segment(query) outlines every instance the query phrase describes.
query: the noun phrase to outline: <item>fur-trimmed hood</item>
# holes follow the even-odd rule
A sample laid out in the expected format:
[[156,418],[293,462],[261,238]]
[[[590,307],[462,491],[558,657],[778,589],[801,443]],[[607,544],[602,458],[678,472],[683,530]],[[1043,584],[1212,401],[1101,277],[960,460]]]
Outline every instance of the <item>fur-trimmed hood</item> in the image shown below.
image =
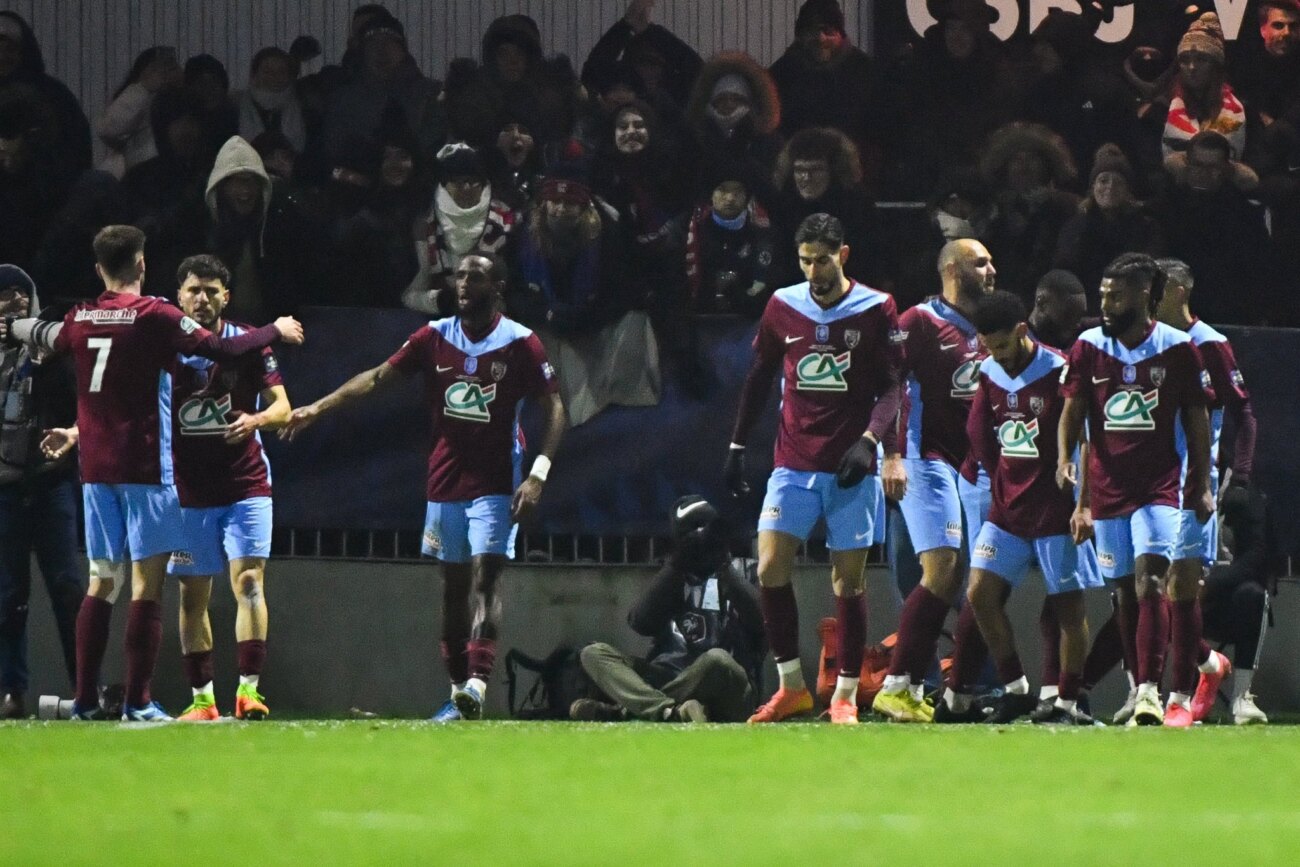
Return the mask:
[[1017,121],[1003,125],[990,134],[982,153],[979,164],[982,177],[989,186],[995,189],[1002,187],[1006,168],[1013,155],[1022,151],[1028,151],[1038,154],[1043,160],[1049,175],[1049,182],[1058,188],[1066,187],[1077,178],[1077,170],[1069,148],[1061,136],[1042,124]]
[[816,127],[797,132],[782,148],[773,171],[773,183],[776,189],[783,191],[787,189],[793,173],[793,165],[796,160],[825,159],[830,170],[832,189],[852,189],[861,183],[863,174],[858,148],[850,138],[838,129],[827,127]]
[[767,70],[748,54],[741,52],[725,52],[714,56],[703,65],[690,94],[685,113],[688,123],[697,128],[708,123],[705,109],[710,101],[715,84],[725,75],[736,74],[744,78],[753,94],[750,117],[753,133],[766,136],[776,130],[780,122],[780,102],[775,83]]

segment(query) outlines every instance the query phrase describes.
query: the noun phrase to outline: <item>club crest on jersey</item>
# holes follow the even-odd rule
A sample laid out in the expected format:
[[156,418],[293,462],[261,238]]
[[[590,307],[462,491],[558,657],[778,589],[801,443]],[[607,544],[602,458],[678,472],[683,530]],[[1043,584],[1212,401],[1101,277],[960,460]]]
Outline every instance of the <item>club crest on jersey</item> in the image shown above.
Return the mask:
[[797,381],[796,386],[797,390],[825,391],[847,391],[848,386],[845,374],[850,367],[851,359],[849,352],[839,354],[814,352],[806,355],[796,364]]
[[[1159,366],[1153,366],[1150,370],[1150,377],[1153,385],[1158,388],[1165,381],[1166,375],[1166,368]],[[1208,377],[1208,373],[1202,375]]]
[[850,350],[855,348],[860,343],[861,337],[861,332],[857,329],[846,329],[844,333],[845,344]]
[[1036,444],[1036,439],[1039,433],[1039,426],[1037,418],[1026,422],[1017,420],[1004,422],[998,429],[998,436],[1003,456],[1021,458],[1038,458],[1040,454]]
[[231,399],[229,394],[224,394],[220,398],[206,397],[197,397],[186,401],[180,408],[178,414],[181,426],[181,434],[189,436],[222,435],[226,432],[227,426],[226,416],[231,410]]
[[978,386],[981,359],[973,359],[965,362],[955,370],[952,376],[952,383],[951,396],[956,398],[969,399],[973,397]]
[[825,343],[829,341],[830,332],[829,329],[829,325],[817,325],[815,331],[815,341],[819,343]]
[[1007,407],[1013,410],[1018,409],[1018,394],[1013,392],[1007,394]]
[[1156,425],[1153,413],[1159,402],[1159,390],[1152,390],[1144,394],[1138,391],[1121,391],[1111,396],[1104,405],[1104,429],[1119,431],[1147,431],[1154,430]]
[[486,423],[491,419],[489,405],[495,400],[496,384],[482,385],[476,383],[459,381],[449,386],[445,394],[445,414],[450,417],[471,422]]
[[1125,365],[1122,372],[1122,380],[1124,383],[1133,384],[1136,380],[1136,367],[1133,365]]
[[466,373],[471,375],[477,372],[478,360],[476,357],[466,357],[464,365],[464,369]]
[[1045,406],[1045,401],[1043,397],[1039,396],[1034,396],[1030,398],[1029,406],[1034,415],[1041,415]]
[[493,362],[490,369],[491,375],[494,381],[500,381],[506,375],[507,369],[507,364],[504,362]]

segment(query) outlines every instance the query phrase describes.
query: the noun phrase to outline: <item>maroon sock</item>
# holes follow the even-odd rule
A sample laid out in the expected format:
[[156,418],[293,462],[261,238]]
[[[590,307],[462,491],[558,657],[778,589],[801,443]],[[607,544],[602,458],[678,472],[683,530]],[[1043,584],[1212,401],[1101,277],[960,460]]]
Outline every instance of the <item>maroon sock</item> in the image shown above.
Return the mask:
[[1040,614],[1039,624],[1042,647],[1042,684],[1056,683],[1060,678],[1060,652],[1061,634],[1060,625],[1051,598],[1045,598]]
[[76,656],[76,703],[84,708],[94,707],[98,701],[98,688],[100,672],[108,641],[112,610],[112,605],[108,601],[88,595],[84,597],[76,619],[75,632]]
[[1198,675],[1196,664],[1197,646],[1201,639],[1199,618],[1196,617],[1196,602],[1191,600],[1173,602],[1171,620],[1172,690],[1189,696],[1195,691]]
[[1211,646],[1204,639],[1203,634],[1203,615],[1201,603],[1199,597],[1194,600],[1194,614],[1196,629],[1196,633],[1198,637],[1195,662],[1198,666],[1203,665],[1208,661],[1212,652]]
[[162,631],[160,602],[151,600],[134,600],[129,604],[125,643],[127,665],[126,686],[126,704],[131,707],[142,707],[150,703],[150,684],[155,670],[159,652]]
[[[1097,632],[1085,661],[1082,677],[1082,681],[1085,689],[1091,689],[1125,657],[1125,648],[1119,614],[1117,609]],[[1059,634],[1057,639],[1059,651]]]
[[492,639],[481,639],[470,639],[467,643],[468,669],[469,677],[477,678],[486,682],[490,677],[494,667],[496,651],[496,641]]
[[251,639],[237,643],[238,666],[238,673],[242,676],[261,676],[267,654],[266,641],[262,640]]
[[957,693],[966,693],[978,677],[987,659],[988,653],[987,646],[978,627],[973,605],[967,603],[960,611],[954,636],[955,647],[951,666],[948,672],[947,686]]
[[[764,625],[775,662],[783,662],[799,658],[798,639],[798,615],[797,604],[792,586],[788,583],[779,587],[760,587],[760,602]],[[845,651],[841,648],[841,654]]]
[[200,689],[213,681],[214,677],[213,672],[212,651],[208,650],[182,655],[182,662],[184,673],[192,689]]
[[1018,654],[1014,652],[1006,659],[996,661],[996,666],[999,677],[1001,681],[1004,685],[1012,683],[1026,676]]
[[1146,683],[1161,684],[1169,633],[1168,612],[1164,598],[1158,594],[1151,594],[1140,598],[1139,605],[1136,644],[1138,658],[1136,676],[1136,683],[1140,685]]
[[900,617],[897,642],[891,662],[890,675],[908,675],[913,683],[921,683],[932,663],[939,635],[948,611],[949,605],[921,584],[908,595]]
[[860,678],[866,637],[867,615],[864,594],[860,593],[847,597],[836,596],[838,652],[840,673],[843,677]]
[[1078,674],[1066,672],[1062,672],[1058,680],[1058,691],[1059,695],[1062,700],[1070,701],[1077,700],[1081,692],[1082,680],[1082,676]]

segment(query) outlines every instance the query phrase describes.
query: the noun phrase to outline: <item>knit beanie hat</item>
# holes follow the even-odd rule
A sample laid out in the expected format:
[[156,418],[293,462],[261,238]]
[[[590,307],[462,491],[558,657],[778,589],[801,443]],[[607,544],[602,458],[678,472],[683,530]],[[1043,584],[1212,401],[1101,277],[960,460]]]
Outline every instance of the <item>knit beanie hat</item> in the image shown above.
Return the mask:
[[1222,65],[1225,61],[1224,37],[1217,13],[1207,11],[1191,24],[1179,43],[1177,53],[1180,55],[1188,51],[1197,51],[1214,57]]
[[837,0],[808,0],[801,7],[798,13],[795,24],[796,34],[814,26],[820,29],[829,27],[845,34],[845,16]]
[[1131,163],[1120,148],[1116,144],[1107,143],[1100,146],[1094,155],[1094,159],[1088,182],[1090,188],[1099,175],[1105,172],[1113,172],[1121,175],[1132,189],[1135,181],[1134,171]]

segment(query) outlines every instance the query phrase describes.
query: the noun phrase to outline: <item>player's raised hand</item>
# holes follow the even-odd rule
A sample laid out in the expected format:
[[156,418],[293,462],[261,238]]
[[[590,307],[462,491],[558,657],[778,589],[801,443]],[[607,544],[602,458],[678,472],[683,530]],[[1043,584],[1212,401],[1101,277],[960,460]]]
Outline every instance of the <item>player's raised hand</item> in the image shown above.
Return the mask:
[[1076,507],[1070,518],[1070,529],[1073,542],[1077,545],[1095,537],[1093,520],[1090,508],[1084,507]]
[[897,502],[901,500],[906,494],[908,483],[908,476],[900,454],[886,455],[881,472],[881,479],[885,496]]
[[40,445],[41,452],[47,459],[54,460],[62,457],[74,448],[78,442],[79,432],[77,428],[57,428],[47,429],[42,432],[43,436]]
[[322,412],[316,404],[311,404],[294,410],[285,424],[279,431],[279,437],[286,441],[293,441],[297,435],[317,421]]
[[1062,461],[1058,463],[1056,474],[1056,480],[1058,487],[1064,490],[1069,490],[1078,484],[1078,469],[1076,464],[1071,461]]
[[222,439],[228,444],[236,444],[248,440],[259,428],[256,415],[235,411],[236,418],[228,426]]
[[514,493],[511,503],[511,518],[517,523],[523,523],[530,519],[537,506],[543,490],[543,482],[530,474],[520,485]]
[[734,496],[741,497],[749,496],[751,490],[745,478],[746,473],[744,452],[744,448],[731,447],[728,452],[724,466],[724,481],[727,488]]
[[860,437],[846,452],[842,458],[837,469],[837,485],[841,488],[849,488],[857,486],[875,466],[876,458],[876,447],[874,442],[865,437]]
[[290,316],[276,318],[274,325],[280,334],[282,342],[293,345],[298,345],[303,343],[305,339],[303,327],[299,321]]

